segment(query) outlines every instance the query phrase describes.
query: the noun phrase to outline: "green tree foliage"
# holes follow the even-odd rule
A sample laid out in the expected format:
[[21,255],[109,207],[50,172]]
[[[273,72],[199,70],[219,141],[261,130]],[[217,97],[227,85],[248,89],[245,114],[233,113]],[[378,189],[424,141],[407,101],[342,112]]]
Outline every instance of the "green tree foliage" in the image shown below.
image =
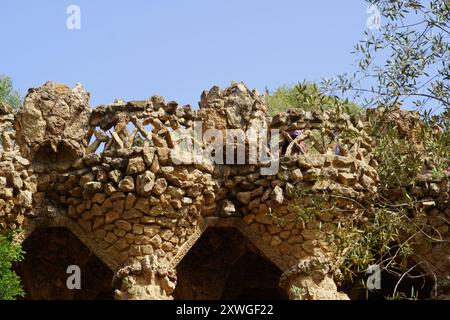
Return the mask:
[[13,83],[10,77],[0,75],[0,101],[6,102],[8,104],[14,108],[18,108],[21,104],[21,98],[19,92],[13,89]]
[[305,82],[292,86],[283,86],[278,88],[272,92],[266,92],[266,100],[268,107],[268,112],[272,115],[285,111],[291,108],[300,108],[306,111],[323,110],[321,111],[334,109],[338,106],[343,107],[341,108],[351,114],[357,112],[361,109],[355,104],[350,102],[346,99],[342,100],[334,96],[325,95],[316,84],[312,83]]
[[[374,122],[369,133],[375,140],[374,154],[379,163],[378,172],[380,177],[379,196],[365,212],[363,222],[354,221],[345,228],[341,229],[339,235],[343,243],[347,244],[345,260],[341,267],[343,273],[364,274],[368,263],[378,263],[383,270],[398,276],[400,282],[405,276],[409,276],[408,258],[417,233],[422,232],[421,217],[424,212],[417,212],[415,198],[408,191],[408,187],[414,185],[419,174],[430,175],[438,179],[448,179],[450,166],[450,132],[449,128],[450,110],[450,44],[450,2],[446,0],[367,0],[368,4],[376,7],[381,16],[380,30],[372,30],[365,32],[363,38],[355,47],[355,53],[357,57],[357,70],[351,74],[344,74],[321,82],[321,89],[328,94],[340,94],[351,97],[361,105],[381,107],[386,111],[398,109],[402,105],[409,108],[414,107],[421,112],[420,119],[424,124],[414,131],[412,127],[402,127],[402,123],[384,118]],[[396,200],[388,201],[385,194],[396,195]],[[394,298],[399,293],[394,292]]]
[[22,288],[20,279],[16,273],[11,269],[14,263],[22,260],[24,252],[22,251],[21,246],[13,242],[12,238],[13,234],[12,231],[6,235],[0,234],[0,300],[12,300],[19,296],[24,296],[24,292]]
[[[13,241],[13,233],[12,231],[6,234],[0,234],[0,300],[12,300],[19,296],[23,296],[24,292],[21,285],[21,281],[17,274],[12,269],[13,263],[17,262],[22,260],[24,252],[22,251],[21,246]],[[5,102],[13,108],[18,108],[21,104],[21,98],[18,92],[13,89],[13,84],[11,78],[4,76],[0,76],[0,101]]]
[[334,78],[323,81],[323,86],[330,92],[353,93],[361,105],[376,106],[392,106],[399,102],[403,104],[438,111],[448,110],[450,106],[450,21],[450,1],[444,0],[366,0],[369,5],[373,5],[379,11],[381,18],[380,30],[370,30],[365,32],[362,40],[354,46],[358,67],[355,73],[340,75]]

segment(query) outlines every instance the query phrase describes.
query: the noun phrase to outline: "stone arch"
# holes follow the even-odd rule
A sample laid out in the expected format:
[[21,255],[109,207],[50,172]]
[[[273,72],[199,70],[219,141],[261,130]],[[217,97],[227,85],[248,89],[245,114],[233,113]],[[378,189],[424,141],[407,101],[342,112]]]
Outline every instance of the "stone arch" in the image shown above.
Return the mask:
[[85,246],[103,263],[113,272],[116,272],[120,267],[117,262],[110,258],[106,252],[101,248],[98,245],[80,226],[73,221],[66,217],[59,214],[54,217],[50,218],[40,219],[29,224],[19,236],[17,240],[23,244],[32,234],[40,229],[59,228],[64,228],[71,232],[81,243]]
[[248,241],[254,245],[265,258],[275,264],[278,268],[284,272],[289,269],[289,265],[283,258],[261,239],[261,237],[257,234],[239,218],[228,218],[210,217],[203,220],[199,223],[191,236],[185,244],[179,249],[178,254],[174,257],[170,264],[174,269],[188,253],[208,228],[236,228]]
[[[113,276],[113,271],[105,264],[82,242],[68,228],[47,226],[35,229],[22,244],[26,253],[24,261],[15,266],[15,270],[21,277],[26,294],[24,299],[35,300],[104,300],[113,299],[114,289],[111,283]],[[80,277],[81,289],[72,290],[67,287],[67,278],[72,275],[67,273],[68,267],[73,265],[78,266],[81,272]]]
[[[244,299],[255,299],[262,298],[283,299],[287,298],[282,288],[279,287],[279,279],[283,271],[252,243],[250,239],[236,227],[228,224],[234,219],[226,219],[221,223],[217,222],[206,230],[184,258],[176,267],[178,280],[177,286],[173,295],[175,299],[203,299],[210,300],[243,298]],[[236,282],[242,284],[236,286]]]

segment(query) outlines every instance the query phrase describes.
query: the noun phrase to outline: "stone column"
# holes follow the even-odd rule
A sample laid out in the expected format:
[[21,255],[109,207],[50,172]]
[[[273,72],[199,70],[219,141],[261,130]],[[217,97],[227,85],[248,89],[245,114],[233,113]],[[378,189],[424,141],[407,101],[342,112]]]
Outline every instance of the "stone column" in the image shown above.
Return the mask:
[[290,300],[349,300],[348,296],[344,293],[339,292],[333,278],[334,273],[331,264],[323,258],[311,257],[303,260],[297,265],[285,272],[281,277],[280,282],[280,286],[286,290]]
[[442,300],[450,300],[450,280],[449,280],[444,277],[439,277],[441,278],[437,278],[435,285],[433,287],[431,294],[431,299]]
[[113,281],[113,285],[120,288],[115,293],[115,298],[118,300],[170,300],[174,298],[171,295],[175,289],[177,280],[176,271],[163,263],[159,263],[157,256],[147,256],[141,261],[120,269],[116,274]]

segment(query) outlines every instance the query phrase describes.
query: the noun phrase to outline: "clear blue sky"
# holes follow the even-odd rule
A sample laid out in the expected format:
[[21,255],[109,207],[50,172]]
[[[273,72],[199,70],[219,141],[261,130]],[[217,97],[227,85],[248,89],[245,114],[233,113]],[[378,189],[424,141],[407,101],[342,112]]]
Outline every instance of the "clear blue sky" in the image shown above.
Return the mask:
[[[344,72],[353,70],[352,64],[355,59],[350,53],[366,28],[367,4],[364,0],[226,0],[221,1],[203,0],[130,0],[126,1],[100,0],[25,0],[0,0],[0,74],[10,75],[23,96],[28,88],[38,86],[49,80],[66,83],[71,86],[80,81],[91,94],[91,106],[112,102],[115,98],[132,99],[145,99],[157,93],[167,99],[196,106],[202,91],[216,85],[226,87],[232,80],[243,81],[250,87],[263,91],[266,86],[270,89],[306,79],[315,81]],[[81,30],[70,30],[66,28],[67,8],[71,3],[81,7]]]

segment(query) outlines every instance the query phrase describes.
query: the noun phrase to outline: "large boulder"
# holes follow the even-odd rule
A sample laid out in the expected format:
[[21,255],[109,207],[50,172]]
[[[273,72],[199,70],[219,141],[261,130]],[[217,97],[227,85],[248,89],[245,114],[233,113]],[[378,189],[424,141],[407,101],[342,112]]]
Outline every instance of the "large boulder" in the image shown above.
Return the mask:
[[240,129],[247,130],[251,128],[258,129],[267,128],[267,124],[266,107],[263,99],[256,90],[250,90],[242,83],[232,83],[229,87],[224,90],[214,86],[210,91],[204,91],[201,97],[200,106],[200,113],[203,123],[203,129],[213,128],[218,129]]
[[89,119],[90,115],[89,100],[90,95],[79,83],[72,89],[63,84],[47,82],[43,86],[29,90],[23,105],[18,111],[16,125],[16,138],[21,148],[22,155],[30,159],[50,167],[63,168],[76,159],[82,157],[87,146],[86,138],[89,127]]

